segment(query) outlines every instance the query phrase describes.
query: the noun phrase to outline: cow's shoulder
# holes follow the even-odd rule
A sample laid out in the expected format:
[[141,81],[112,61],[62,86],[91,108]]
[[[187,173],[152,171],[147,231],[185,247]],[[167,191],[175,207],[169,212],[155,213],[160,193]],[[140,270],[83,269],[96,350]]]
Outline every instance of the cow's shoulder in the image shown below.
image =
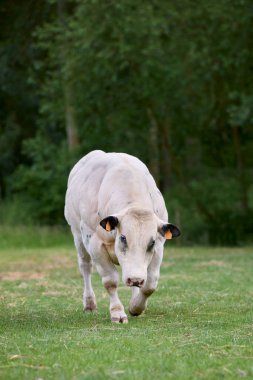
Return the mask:
[[69,175],[68,182],[68,186],[74,178],[82,171],[88,170],[89,167],[93,164],[95,163],[103,160],[106,154],[104,151],[100,150],[94,150],[83,157],[75,164],[71,171]]

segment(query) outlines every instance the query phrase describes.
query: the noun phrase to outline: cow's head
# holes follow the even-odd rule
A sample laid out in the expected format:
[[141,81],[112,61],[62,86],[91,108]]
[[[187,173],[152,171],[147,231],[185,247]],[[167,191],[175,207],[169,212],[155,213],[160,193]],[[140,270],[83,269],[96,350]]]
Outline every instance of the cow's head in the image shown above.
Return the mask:
[[180,235],[180,231],[175,225],[161,221],[151,210],[131,208],[119,214],[108,216],[99,223],[108,232],[115,230],[115,253],[122,268],[122,272],[123,282],[129,286],[136,286],[140,287],[145,283],[147,276],[147,269],[153,257],[158,251],[163,249],[163,245],[166,239],[171,239]]

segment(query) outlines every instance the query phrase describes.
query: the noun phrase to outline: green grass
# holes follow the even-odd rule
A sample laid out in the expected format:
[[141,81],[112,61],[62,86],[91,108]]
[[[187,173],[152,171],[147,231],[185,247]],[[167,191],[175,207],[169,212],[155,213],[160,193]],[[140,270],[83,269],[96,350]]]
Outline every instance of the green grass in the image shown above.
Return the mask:
[[[159,379],[253,379],[253,248],[167,248],[162,268],[158,291],[150,298],[147,312],[139,317],[129,317],[129,325],[113,325],[110,321],[108,309],[108,298],[102,287],[100,278],[94,273],[94,286],[98,303],[98,314],[84,314],[82,310],[82,282],[77,268],[75,251],[69,243],[71,237],[61,232],[45,233],[48,237],[48,246],[40,241],[38,231],[33,233],[30,228],[30,238],[26,237],[27,241],[20,249],[15,242],[20,239],[13,235],[13,241],[6,239],[4,244],[0,244],[1,287],[0,292],[0,378],[5,380],[12,379],[136,379],[140,380]],[[122,300],[127,307],[131,291],[122,285],[119,291]]]
[[73,246],[73,240],[68,227],[57,227],[35,226],[16,226],[0,225],[0,250],[12,248],[22,249],[31,248],[65,247],[69,247]]

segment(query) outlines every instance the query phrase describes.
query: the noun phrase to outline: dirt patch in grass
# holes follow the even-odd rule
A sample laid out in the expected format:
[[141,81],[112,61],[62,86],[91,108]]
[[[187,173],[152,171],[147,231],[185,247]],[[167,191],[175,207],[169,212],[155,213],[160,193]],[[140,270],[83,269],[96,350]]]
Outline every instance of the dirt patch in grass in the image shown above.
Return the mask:
[[58,255],[55,255],[38,263],[35,257],[33,261],[32,259],[27,260],[17,261],[5,267],[5,271],[0,274],[0,280],[5,281],[28,280],[33,280],[44,279],[52,271],[56,269],[69,268],[76,266],[75,260],[71,260],[67,257]]
[[28,280],[41,279],[45,277],[45,274],[41,272],[20,272],[16,271],[14,272],[10,272],[0,273],[0,280],[5,281],[11,281],[24,280]]
[[162,264],[163,269],[164,268],[173,267],[174,265],[174,263],[167,261],[163,261]]
[[197,266],[202,267],[213,267],[211,266],[218,267],[228,267],[228,264],[226,262],[219,260],[209,260],[211,261],[207,261],[199,263]]
[[[63,268],[71,268],[78,264],[76,264],[75,260],[72,260],[67,257],[59,255],[54,255],[49,258],[44,258],[39,264],[40,269],[46,272],[47,271],[54,269]],[[13,264],[11,269],[17,267],[18,265],[19,269],[20,269],[24,270],[33,268],[36,272],[37,271],[38,265],[38,257],[37,259],[35,256],[33,260],[24,260],[17,261]]]
[[78,265],[77,264],[74,258],[73,260],[72,260],[67,257],[58,255],[53,257],[49,259],[51,260],[42,263],[42,267],[45,271],[54,269],[63,268],[72,268]]
[[66,294],[63,292],[52,290],[52,291],[50,290],[42,293],[44,296],[52,296],[57,297],[63,295],[61,294]]
[[172,274],[163,274],[159,277],[162,279],[177,280],[177,279],[179,280],[183,280],[190,281],[194,279],[194,277],[187,274],[182,273],[174,274],[170,273]]

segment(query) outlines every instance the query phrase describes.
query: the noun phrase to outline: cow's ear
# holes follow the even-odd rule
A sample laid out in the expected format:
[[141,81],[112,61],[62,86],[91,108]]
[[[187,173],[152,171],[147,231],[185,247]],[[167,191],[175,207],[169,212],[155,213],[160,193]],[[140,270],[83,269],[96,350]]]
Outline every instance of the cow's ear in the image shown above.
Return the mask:
[[178,227],[170,223],[166,223],[168,224],[163,224],[159,229],[159,231],[163,237],[167,240],[172,239],[172,238],[180,236],[181,233]]
[[105,218],[100,222],[100,225],[107,231],[109,231],[114,230],[117,225],[118,225],[119,221],[117,217],[113,216],[109,216]]

